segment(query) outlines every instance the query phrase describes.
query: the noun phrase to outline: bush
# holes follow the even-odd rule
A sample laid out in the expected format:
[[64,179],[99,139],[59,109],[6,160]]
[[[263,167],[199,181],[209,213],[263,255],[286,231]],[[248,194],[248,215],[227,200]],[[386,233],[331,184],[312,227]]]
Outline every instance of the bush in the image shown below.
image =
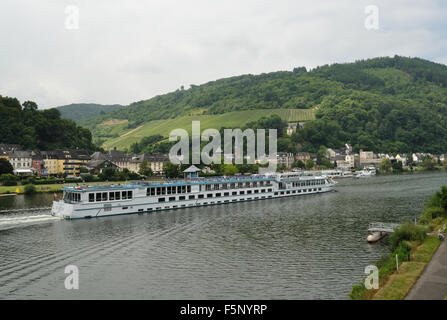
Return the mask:
[[406,241],[402,241],[394,252],[394,257],[397,253],[398,256],[398,260],[401,262],[408,261],[409,259],[411,248]]
[[89,174],[87,175],[86,175],[83,177],[85,182],[94,182],[99,181],[101,180],[97,177],[93,175]]
[[3,186],[17,186],[18,182],[17,184],[17,181],[7,180],[8,181],[3,181]]
[[34,184],[38,185],[51,184],[56,184],[61,182],[62,180],[51,178],[49,179],[42,179],[36,180],[35,179]]
[[32,194],[36,193],[36,189],[35,185],[30,184],[26,184],[28,185],[25,185],[24,189],[24,193],[27,194]]
[[428,224],[434,219],[440,217],[446,217],[447,215],[447,214],[446,210],[440,207],[429,207],[425,209],[423,214],[421,217],[419,222],[422,224]]
[[446,211],[447,209],[447,187],[442,185],[440,193],[439,191],[434,194],[427,202],[427,207],[440,207],[445,209]]
[[364,285],[363,282],[362,284],[353,286],[350,294],[349,295],[351,300],[361,300],[365,299],[365,295],[367,290]]
[[396,249],[401,245],[402,241],[417,241],[421,242],[425,239],[426,233],[426,228],[422,226],[413,224],[414,223],[408,223],[404,224],[398,228],[391,234],[390,239],[390,243],[392,250]]
[[17,185],[18,177],[12,174],[4,174],[0,175],[0,182],[5,186],[15,186]]
[[81,178],[66,178],[65,181],[65,183],[82,183],[83,181],[83,179]]
[[22,185],[33,184],[35,184],[36,179],[34,178],[36,177],[26,177],[28,178],[24,178],[21,182]]

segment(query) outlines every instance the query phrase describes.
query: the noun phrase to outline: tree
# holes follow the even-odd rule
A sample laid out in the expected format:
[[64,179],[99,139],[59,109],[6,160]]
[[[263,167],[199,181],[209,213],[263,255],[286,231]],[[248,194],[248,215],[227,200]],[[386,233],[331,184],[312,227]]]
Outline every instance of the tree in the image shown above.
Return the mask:
[[236,166],[231,164],[224,164],[224,171],[223,169],[224,175],[234,175],[239,172],[238,171],[238,170]]
[[281,172],[282,172],[287,169],[285,165],[281,164],[277,165],[277,170]]
[[319,149],[317,153],[317,164],[321,165],[322,164],[324,163],[322,162],[328,158],[328,151],[327,149],[323,144]]
[[24,189],[24,193],[28,195],[36,193],[36,189],[35,185],[31,184],[26,184],[28,185],[25,185]]
[[180,176],[179,167],[179,165],[176,165],[170,162],[165,162],[163,165],[163,170],[167,178],[176,178]]
[[88,173],[89,172],[87,168],[85,167],[80,167],[80,173]]
[[17,185],[17,181],[19,178],[12,174],[3,174],[1,175],[0,176],[0,182],[5,186],[12,186]]
[[0,158],[0,175],[5,174],[12,174],[13,172],[13,168],[10,162],[7,160],[3,158]]
[[388,173],[390,172],[392,167],[391,160],[388,158],[386,158],[382,160],[380,166],[379,164],[379,169],[381,172]]
[[90,151],[97,150],[92,141],[92,133],[87,129],[76,125],[74,121],[66,119],[62,119],[60,111],[56,108],[39,111],[35,102],[27,101],[23,103],[23,107],[17,99],[0,96],[0,143],[7,143],[20,144],[23,148],[28,149],[51,150],[61,148],[73,148],[86,149]]
[[313,168],[315,164],[313,160],[309,158],[309,159],[306,160],[305,166],[307,170],[309,170]]
[[425,170],[433,170],[435,169],[435,165],[431,157],[427,155],[427,156],[424,157],[422,165]]
[[297,168],[304,169],[305,167],[305,163],[301,160],[299,160],[295,162],[292,165],[292,167]]
[[147,176],[152,176],[153,174],[152,169],[151,169],[147,160],[143,160],[141,164],[140,163],[139,173],[140,175]]
[[32,101],[27,101],[23,103],[23,110],[26,111],[37,111],[38,107],[36,103]]
[[392,169],[394,173],[399,173],[403,172],[403,166],[401,161],[394,161],[396,162],[392,163]]
[[114,180],[112,179],[115,174],[115,169],[108,167],[103,169],[101,175],[100,173],[100,177],[104,180]]

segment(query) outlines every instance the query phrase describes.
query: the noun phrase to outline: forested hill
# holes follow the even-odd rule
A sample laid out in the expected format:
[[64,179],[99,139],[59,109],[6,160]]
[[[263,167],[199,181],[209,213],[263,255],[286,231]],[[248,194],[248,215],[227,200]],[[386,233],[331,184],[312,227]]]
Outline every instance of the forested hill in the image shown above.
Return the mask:
[[61,118],[72,120],[76,122],[80,120],[91,118],[99,115],[103,115],[107,113],[119,110],[125,107],[117,104],[113,105],[90,104],[84,103],[82,104],[73,104],[57,107],[61,114]]
[[0,96],[0,143],[15,144],[20,144],[24,149],[43,150],[52,150],[60,148],[75,148],[86,149],[90,151],[98,149],[92,142],[92,136],[89,130],[76,125],[72,120],[65,119],[61,119],[61,113],[56,109],[38,110],[37,104],[31,101],[27,101],[22,104],[15,98]]
[[183,115],[220,114],[236,110],[259,109],[315,109],[317,120],[308,122],[305,129],[294,137],[294,141],[301,144],[304,149],[315,148],[319,145],[334,147],[350,142],[357,149],[361,148],[382,152],[403,152],[420,151],[441,153],[447,151],[447,66],[421,59],[396,56],[357,61],[353,63],[326,65],[308,71],[302,67],[296,68],[292,71],[284,71],[253,75],[245,75],[217,80],[201,85],[192,85],[188,90],[181,88],[176,91],[147,100],[134,103],[123,109],[79,122],[92,130],[100,124],[112,119],[128,120],[127,131],[151,120],[175,118]]

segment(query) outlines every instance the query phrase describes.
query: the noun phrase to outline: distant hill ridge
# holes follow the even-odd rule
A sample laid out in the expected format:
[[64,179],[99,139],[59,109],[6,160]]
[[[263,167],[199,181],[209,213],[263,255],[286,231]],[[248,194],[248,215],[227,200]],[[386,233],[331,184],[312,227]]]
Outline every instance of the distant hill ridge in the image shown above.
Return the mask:
[[[309,70],[300,66],[291,71],[282,71],[252,75],[242,75],[213,81],[200,85],[193,85],[188,89],[181,88],[175,91],[131,104],[125,108],[79,121],[80,125],[87,127],[91,130],[95,139],[110,148],[109,140],[123,147],[140,139],[146,135],[145,127],[150,127],[153,120],[163,130],[158,121],[205,116],[207,120],[218,125],[223,121],[213,121],[215,115],[234,117],[236,126],[240,124],[234,112],[247,111],[247,121],[262,110],[314,110],[316,119],[311,122],[324,129],[328,122],[334,122],[339,133],[338,138],[329,141],[315,132],[311,133],[312,137],[301,137],[304,141],[331,146],[337,144],[344,140],[356,146],[378,151],[388,151],[423,150],[429,152],[444,152],[447,145],[447,66],[418,58],[396,56],[376,58],[341,64],[326,65]],[[114,119],[116,124],[107,125],[103,124]],[[124,136],[124,134],[138,127],[142,128]],[[162,133],[150,129],[147,133],[153,134]]]
[[61,113],[61,117],[67,119],[73,120],[73,121],[77,122],[81,120],[91,118],[111,112],[119,110],[125,107],[119,104],[111,105],[92,104],[84,103],[74,104],[56,107]]

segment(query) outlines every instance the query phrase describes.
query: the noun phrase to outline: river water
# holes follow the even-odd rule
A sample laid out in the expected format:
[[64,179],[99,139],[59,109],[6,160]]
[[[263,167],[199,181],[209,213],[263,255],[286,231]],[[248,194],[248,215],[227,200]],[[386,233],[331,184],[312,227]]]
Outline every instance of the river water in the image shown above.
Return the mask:
[[[365,267],[387,252],[387,241],[372,245],[365,242],[369,222],[403,222],[419,216],[426,199],[442,185],[447,185],[447,173],[424,173],[419,174],[338,180],[337,191],[331,193],[198,208],[191,208],[147,214],[70,221],[58,220],[48,216],[49,210],[27,210],[19,212],[5,210],[47,207],[51,205],[53,194],[0,197],[0,299],[233,299],[347,299],[351,287],[362,279]],[[79,271],[79,290],[67,290],[64,285],[66,265],[76,265]]]

